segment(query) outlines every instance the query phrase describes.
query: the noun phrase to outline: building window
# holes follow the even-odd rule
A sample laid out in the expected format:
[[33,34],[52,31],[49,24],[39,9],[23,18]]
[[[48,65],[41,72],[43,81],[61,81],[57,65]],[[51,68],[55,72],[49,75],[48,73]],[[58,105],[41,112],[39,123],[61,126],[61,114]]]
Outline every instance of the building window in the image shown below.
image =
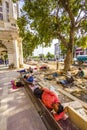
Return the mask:
[[2,1],[0,0],[0,20],[3,20],[3,14],[2,5]]
[[10,3],[6,2],[6,10],[8,14],[9,12],[9,4]]
[[3,15],[4,14],[0,13],[0,20],[3,20]]
[[9,4],[10,3],[6,2],[6,17],[8,23],[9,21]]
[[0,6],[0,12],[2,12],[2,6]]
[[0,0],[0,7],[2,4],[2,0]]

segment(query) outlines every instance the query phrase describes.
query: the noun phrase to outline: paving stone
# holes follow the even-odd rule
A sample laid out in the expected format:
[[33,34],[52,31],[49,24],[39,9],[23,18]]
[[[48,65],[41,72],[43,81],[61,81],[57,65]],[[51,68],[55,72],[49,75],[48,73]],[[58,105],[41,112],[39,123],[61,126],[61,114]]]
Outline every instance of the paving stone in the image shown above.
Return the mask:
[[82,106],[80,102],[76,101],[71,101],[73,102],[63,103],[64,107],[65,107],[69,106],[74,108],[75,109],[82,108]]
[[[7,72],[3,74],[4,73],[0,73],[0,80],[1,78],[0,87],[0,130],[46,130],[45,126],[37,112],[36,109],[35,109],[33,104],[26,93],[25,89],[23,88],[16,89],[14,90],[12,89],[10,81],[15,79],[20,75],[15,71],[7,71]],[[31,123],[32,121],[32,125]]]
[[85,109],[81,108],[77,110],[76,109],[77,113],[78,113],[82,116],[81,117],[85,119],[86,122],[87,120],[87,115],[84,110]]
[[37,115],[34,107],[32,107],[28,110],[26,110],[18,113],[13,116],[9,117],[7,121],[7,130],[46,130],[46,129],[43,124],[42,121],[41,119],[40,121],[38,114]]
[[3,94],[3,89],[4,88],[0,87],[0,96],[4,95]]

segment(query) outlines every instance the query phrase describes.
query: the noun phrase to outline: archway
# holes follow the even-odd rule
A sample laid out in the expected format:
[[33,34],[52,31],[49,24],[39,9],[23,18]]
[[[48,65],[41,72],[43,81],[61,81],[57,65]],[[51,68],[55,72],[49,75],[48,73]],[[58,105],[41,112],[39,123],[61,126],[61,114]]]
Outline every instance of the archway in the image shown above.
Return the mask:
[[8,54],[7,47],[3,44],[1,40],[0,41],[0,64],[2,65],[3,64],[7,65],[8,63]]
[[22,44],[22,39],[19,37],[17,32],[16,31],[12,31],[8,30],[10,31],[4,30],[6,31],[0,31],[0,36],[1,46],[3,46],[6,50],[8,55],[9,65],[9,66],[12,65],[13,66],[14,64],[14,68],[24,67],[23,66],[23,59]]

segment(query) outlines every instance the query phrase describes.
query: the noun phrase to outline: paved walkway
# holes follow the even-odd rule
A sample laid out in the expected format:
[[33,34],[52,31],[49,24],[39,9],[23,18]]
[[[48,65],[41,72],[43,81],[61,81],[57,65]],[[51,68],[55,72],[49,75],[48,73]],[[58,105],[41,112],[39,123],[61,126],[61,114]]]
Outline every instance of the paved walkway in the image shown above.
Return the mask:
[[8,64],[7,66],[2,64],[0,64],[0,71],[7,69],[8,69]]
[[13,79],[14,79],[19,76],[17,72],[15,71],[0,71],[0,130],[46,130],[46,129],[35,108],[33,104],[27,95],[27,94],[24,88],[15,89],[15,90],[12,89],[10,81]]

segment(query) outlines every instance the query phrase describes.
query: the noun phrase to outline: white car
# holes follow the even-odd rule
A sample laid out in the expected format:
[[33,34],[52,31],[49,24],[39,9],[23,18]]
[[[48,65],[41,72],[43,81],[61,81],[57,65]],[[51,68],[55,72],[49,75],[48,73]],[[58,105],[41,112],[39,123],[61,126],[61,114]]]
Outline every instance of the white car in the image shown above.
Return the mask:
[[77,58],[73,58],[73,61],[77,61]]
[[60,58],[62,59],[57,60],[60,62],[64,62],[64,59]]

